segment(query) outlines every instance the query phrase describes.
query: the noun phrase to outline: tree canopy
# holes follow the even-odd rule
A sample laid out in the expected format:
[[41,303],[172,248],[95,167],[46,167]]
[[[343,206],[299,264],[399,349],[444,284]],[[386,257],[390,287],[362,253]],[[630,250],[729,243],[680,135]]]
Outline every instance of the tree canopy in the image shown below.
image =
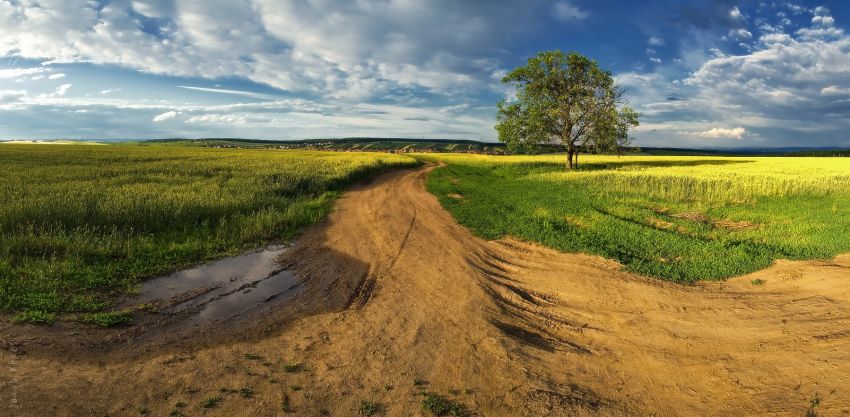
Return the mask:
[[526,65],[516,68],[501,80],[516,87],[516,99],[499,103],[496,129],[500,139],[510,150],[533,149],[542,144],[563,145],[567,152],[567,168],[572,169],[579,149],[597,152],[619,152],[630,144],[629,129],[639,125],[639,114],[625,104],[623,96],[625,90],[615,82],[610,72],[601,70],[597,62],[575,52],[565,53],[559,50],[541,52],[528,60]]

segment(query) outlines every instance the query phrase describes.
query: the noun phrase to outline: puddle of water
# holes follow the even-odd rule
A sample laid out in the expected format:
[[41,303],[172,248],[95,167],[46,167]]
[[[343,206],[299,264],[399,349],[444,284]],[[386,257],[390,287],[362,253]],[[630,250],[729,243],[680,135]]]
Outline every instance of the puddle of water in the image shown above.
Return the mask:
[[173,313],[192,311],[189,320],[195,324],[225,320],[250,312],[271,304],[286,301],[301,291],[296,278],[290,271],[282,270],[277,261],[281,254],[286,251],[286,246],[273,246],[259,251],[224,259],[148,281],[143,284],[139,295],[131,301],[132,305],[155,302],[166,302],[164,310]]

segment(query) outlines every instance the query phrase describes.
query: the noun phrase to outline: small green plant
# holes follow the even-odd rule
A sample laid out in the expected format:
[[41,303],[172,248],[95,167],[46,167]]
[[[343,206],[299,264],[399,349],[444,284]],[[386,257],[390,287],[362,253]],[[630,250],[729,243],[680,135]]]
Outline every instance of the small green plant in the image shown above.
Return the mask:
[[171,417],[187,417],[187,416],[183,414],[180,410],[175,408],[174,410],[173,408],[169,414]]
[[288,413],[292,412],[293,410],[291,406],[290,401],[288,395],[284,394],[281,406],[283,412]]
[[158,314],[160,310],[159,311],[159,307],[154,304],[150,303],[145,303],[143,304],[139,304],[135,306],[135,310],[138,311],[147,312],[153,314]]
[[18,323],[25,323],[43,325],[50,325],[55,321],[56,315],[48,312],[36,310],[26,310],[14,316],[13,322]]
[[215,397],[210,397],[204,400],[202,404],[200,405],[204,408],[213,408],[217,406],[222,400],[222,397],[218,396],[213,396]]
[[422,402],[422,408],[435,416],[464,417],[468,415],[467,411],[462,405],[446,399],[434,393],[426,393]]
[[364,400],[360,402],[359,410],[359,416],[364,417],[370,417],[375,415],[379,412],[381,408],[379,404],[368,400]]
[[148,408],[144,406],[140,406],[137,410],[140,415],[147,415],[149,412]]
[[393,388],[393,386],[389,384],[385,384],[384,387],[385,391],[391,391]]
[[245,353],[244,356],[245,359],[250,360],[261,360],[262,358],[262,357],[256,354],[252,353]]
[[302,369],[302,364],[298,362],[288,362],[283,365],[283,369],[288,373],[293,373],[298,372]]
[[299,385],[291,385],[290,387],[292,391],[296,391],[296,392],[301,390],[303,388]]
[[751,282],[752,285],[757,286],[761,286],[765,284],[766,282],[765,280],[761,279],[753,279]]
[[188,404],[184,402],[180,401],[179,400],[176,404],[175,402],[175,408],[185,408]]
[[111,327],[126,324],[132,321],[132,314],[128,311],[115,311],[111,312],[100,312],[83,314],[80,319],[83,323],[92,324],[104,327]]
[[814,398],[810,401],[810,405],[806,412],[805,417],[818,417],[818,414],[816,408],[820,403],[820,399],[818,394],[815,394]]
[[251,388],[245,387],[243,387],[239,389],[239,394],[244,398],[253,398],[254,394],[254,392]]

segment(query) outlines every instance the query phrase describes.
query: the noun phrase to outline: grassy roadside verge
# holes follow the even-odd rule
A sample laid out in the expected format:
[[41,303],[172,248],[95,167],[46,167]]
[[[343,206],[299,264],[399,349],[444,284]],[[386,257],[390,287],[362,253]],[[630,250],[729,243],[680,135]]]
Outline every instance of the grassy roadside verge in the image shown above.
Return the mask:
[[486,240],[511,235],[565,251],[589,253],[615,259],[631,271],[677,282],[722,279],[763,269],[777,259],[828,259],[850,250],[850,158],[812,158],[630,157],[582,156],[579,172],[564,172],[562,156],[495,156],[430,154],[417,156],[423,160],[442,161],[448,165],[432,172],[426,186],[458,221]]
[[19,321],[48,323],[62,314],[98,324],[120,322],[108,312],[112,296],[134,291],[142,280],[203,261],[237,253],[294,236],[299,230],[325,217],[337,196],[349,184],[387,169],[416,165],[415,159],[390,154],[218,149],[191,147],[159,146],[7,145],[0,145],[0,312],[13,313]]

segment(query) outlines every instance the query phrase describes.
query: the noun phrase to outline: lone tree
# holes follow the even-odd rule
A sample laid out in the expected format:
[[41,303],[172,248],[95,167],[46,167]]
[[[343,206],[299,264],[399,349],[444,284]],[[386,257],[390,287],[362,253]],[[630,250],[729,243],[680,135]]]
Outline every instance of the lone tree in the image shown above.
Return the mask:
[[565,147],[567,152],[567,168],[571,170],[578,161],[578,152],[580,148],[596,152],[620,152],[632,142],[628,134],[630,127],[639,126],[639,114],[625,104],[623,97],[624,89],[615,83],[610,72],[600,69],[597,62],[577,53],[572,52],[567,54],[559,50],[542,52],[505,76],[502,81],[513,84],[517,88],[516,100],[499,102],[496,128],[500,140],[508,146],[509,150],[533,149],[542,144],[560,145]]

